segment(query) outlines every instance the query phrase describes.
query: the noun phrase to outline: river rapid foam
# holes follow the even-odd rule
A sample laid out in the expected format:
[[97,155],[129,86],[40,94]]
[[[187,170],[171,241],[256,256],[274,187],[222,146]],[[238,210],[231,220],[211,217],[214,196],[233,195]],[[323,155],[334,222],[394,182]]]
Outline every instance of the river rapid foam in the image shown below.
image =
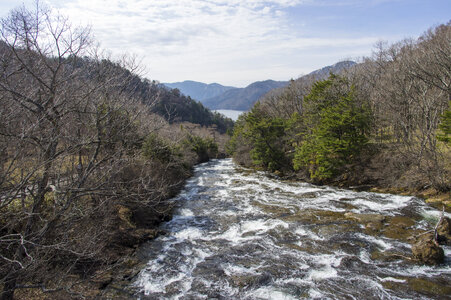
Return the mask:
[[[145,245],[149,261],[146,268],[142,270],[134,284],[140,291],[137,297],[144,299],[445,299],[451,296],[451,247],[445,247],[446,263],[437,267],[421,266],[409,260],[411,248],[406,232],[419,233],[432,228],[427,220],[438,216],[439,212],[425,205],[423,201],[414,197],[351,191],[330,187],[316,186],[304,183],[282,181],[268,177],[265,173],[252,171],[238,167],[229,159],[212,161],[198,166],[193,177],[188,181],[182,193],[173,200],[178,207],[172,220],[162,226],[168,233]],[[369,220],[359,222],[363,217]]]

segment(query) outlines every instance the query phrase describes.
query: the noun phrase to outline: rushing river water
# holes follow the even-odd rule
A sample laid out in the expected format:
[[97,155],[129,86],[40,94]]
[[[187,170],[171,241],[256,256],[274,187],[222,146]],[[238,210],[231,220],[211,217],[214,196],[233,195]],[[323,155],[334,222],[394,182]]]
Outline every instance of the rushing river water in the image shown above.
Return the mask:
[[147,266],[140,274],[135,284],[141,290],[140,299],[451,299],[451,247],[445,247],[446,263],[437,267],[422,266],[408,259],[411,255],[410,236],[430,229],[439,212],[425,205],[423,201],[414,197],[358,192],[328,187],[320,187],[304,183],[281,181],[261,173],[242,169],[228,159],[212,161],[198,166],[194,177],[189,180],[183,192],[175,198],[178,208],[173,219],[162,226],[168,233],[147,244],[149,259]]

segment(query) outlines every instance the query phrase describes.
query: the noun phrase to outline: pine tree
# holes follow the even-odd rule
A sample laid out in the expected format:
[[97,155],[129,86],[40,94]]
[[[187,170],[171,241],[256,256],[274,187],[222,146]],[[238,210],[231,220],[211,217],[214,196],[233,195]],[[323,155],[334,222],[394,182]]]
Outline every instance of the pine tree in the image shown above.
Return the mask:
[[328,80],[317,82],[311,92],[305,99],[306,109],[304,121],[309,129],[296,149],[295,156],[293,161],[295,169],[308,168],[312,179],[321,180],[328,179],[336,175],[340,167],[353,161],[358,155],[367,142],[367,133],[370,122],[370,112],[366,106],[358,102],[354,94],[352,86],[348,88],[344,79],[331,74]]

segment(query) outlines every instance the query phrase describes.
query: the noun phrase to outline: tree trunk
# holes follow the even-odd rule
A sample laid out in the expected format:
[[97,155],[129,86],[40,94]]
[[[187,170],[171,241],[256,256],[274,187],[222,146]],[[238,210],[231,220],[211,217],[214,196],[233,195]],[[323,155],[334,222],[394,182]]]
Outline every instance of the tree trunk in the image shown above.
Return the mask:
[[15,272],[13,270],[7,277],[4,286],[3,291],[1,296],[1,300],[13,300],[14,298],[14,292],[16,288],[16,280],[17,276]]

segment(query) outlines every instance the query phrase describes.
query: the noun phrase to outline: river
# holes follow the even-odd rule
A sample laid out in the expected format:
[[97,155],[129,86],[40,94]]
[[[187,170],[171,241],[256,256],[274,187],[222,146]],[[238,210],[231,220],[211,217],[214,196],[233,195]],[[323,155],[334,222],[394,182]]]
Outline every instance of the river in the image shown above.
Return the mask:
[[169,233],[150,242],[146,247],[149,262],[134,284],[141,292],[138,297],[142,299],[451,299],[451,247],[445,247],[446,263],[438,267],[420,265],[410,260],[411,248],[409,241],[410,236],[432,228],[439,212],[415,197],[352,191],[324,186],[316,186],[305,183],[283,181],[268,176],[264,173],[244,169],[236,165],[229,159],[211,161],[198,166],[182,193],[174,199],[177,209],[173,219],[161,227]]

